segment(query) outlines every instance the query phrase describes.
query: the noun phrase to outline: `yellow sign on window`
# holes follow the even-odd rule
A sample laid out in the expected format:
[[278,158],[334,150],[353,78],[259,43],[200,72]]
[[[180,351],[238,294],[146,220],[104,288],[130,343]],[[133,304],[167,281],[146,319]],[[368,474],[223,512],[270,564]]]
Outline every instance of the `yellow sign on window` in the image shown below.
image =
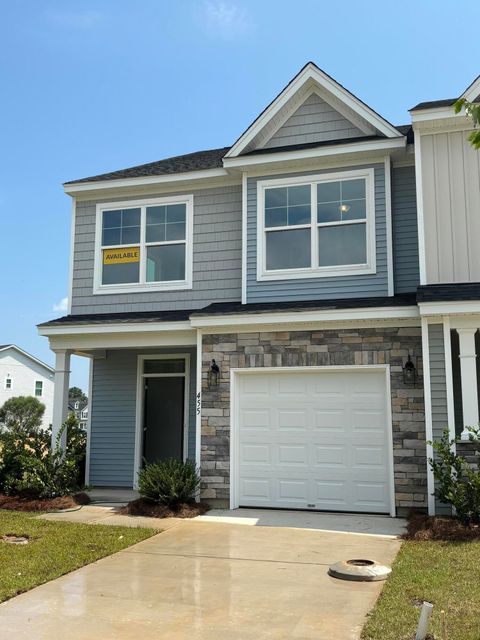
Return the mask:
[[140,261],[140,247],[129,247],[131,248],[122,249],[118,248],[114,249],[103,249],[103,265],[113,264],[134,263]]

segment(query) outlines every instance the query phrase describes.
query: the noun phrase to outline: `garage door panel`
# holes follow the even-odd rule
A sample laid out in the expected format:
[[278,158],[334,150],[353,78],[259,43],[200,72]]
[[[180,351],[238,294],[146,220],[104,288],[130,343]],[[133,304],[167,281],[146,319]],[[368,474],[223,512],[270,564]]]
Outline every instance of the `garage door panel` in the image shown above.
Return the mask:
[[387,419],[386,388],[384,371],[360,370],[354,371],[264,372],[237,376],[239,388],[237,413],[239,446],[238,477],[240,506],[264,506],[290,508],[307,508],[384,513],[390,511],[390,456]]

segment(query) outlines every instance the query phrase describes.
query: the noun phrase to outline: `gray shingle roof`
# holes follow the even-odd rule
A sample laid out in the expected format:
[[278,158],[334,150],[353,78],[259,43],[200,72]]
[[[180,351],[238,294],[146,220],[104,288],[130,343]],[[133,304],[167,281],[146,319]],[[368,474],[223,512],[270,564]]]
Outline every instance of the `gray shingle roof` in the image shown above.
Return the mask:
[[433,101],[428,101],[422,102],[411,108],[410,111],[414,111],[426,109],[437,108],[451,106],[455,103],[458,98],[448,98],[450,99],[445,99]]

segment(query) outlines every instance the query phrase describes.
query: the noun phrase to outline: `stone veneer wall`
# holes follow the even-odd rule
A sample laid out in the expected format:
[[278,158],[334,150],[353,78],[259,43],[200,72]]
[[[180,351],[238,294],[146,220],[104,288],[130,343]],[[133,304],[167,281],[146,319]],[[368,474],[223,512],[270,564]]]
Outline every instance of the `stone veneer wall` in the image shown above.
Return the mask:
[[[218,334],[203,335],[202,374],[201,490],[203,499],[225,503],[229,501],[230,372],[232,368],[264,367],[391,364],[391,386],[395,489],[397,512],[406,513],[410,508],[425,509],[427,502],[426,458],[421,339],[421,327],[375,328]],[[409,352],[416,361],[418,376],[416,387],[403,384],[402,368]],[[219,387],[213,390],[208,389],[208,372],[212,357],[216,359],[221,371]]]

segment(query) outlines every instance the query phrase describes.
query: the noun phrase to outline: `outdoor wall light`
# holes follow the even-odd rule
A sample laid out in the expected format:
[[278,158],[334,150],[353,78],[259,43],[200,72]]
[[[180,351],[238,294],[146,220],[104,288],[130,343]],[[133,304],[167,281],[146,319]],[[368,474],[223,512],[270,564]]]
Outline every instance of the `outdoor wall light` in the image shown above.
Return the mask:
[[219,383],[220,373],[220,369],[214,358],[212,359],[210,367],[208,373],[208,386],[210,389],[218,387]]
[[408,354],[408,358],[406,362],[403,367],[403,380],[404,384],[413,384],[415,387],[416,379],[416,368],[414,364],[411,359],[410,354]]

